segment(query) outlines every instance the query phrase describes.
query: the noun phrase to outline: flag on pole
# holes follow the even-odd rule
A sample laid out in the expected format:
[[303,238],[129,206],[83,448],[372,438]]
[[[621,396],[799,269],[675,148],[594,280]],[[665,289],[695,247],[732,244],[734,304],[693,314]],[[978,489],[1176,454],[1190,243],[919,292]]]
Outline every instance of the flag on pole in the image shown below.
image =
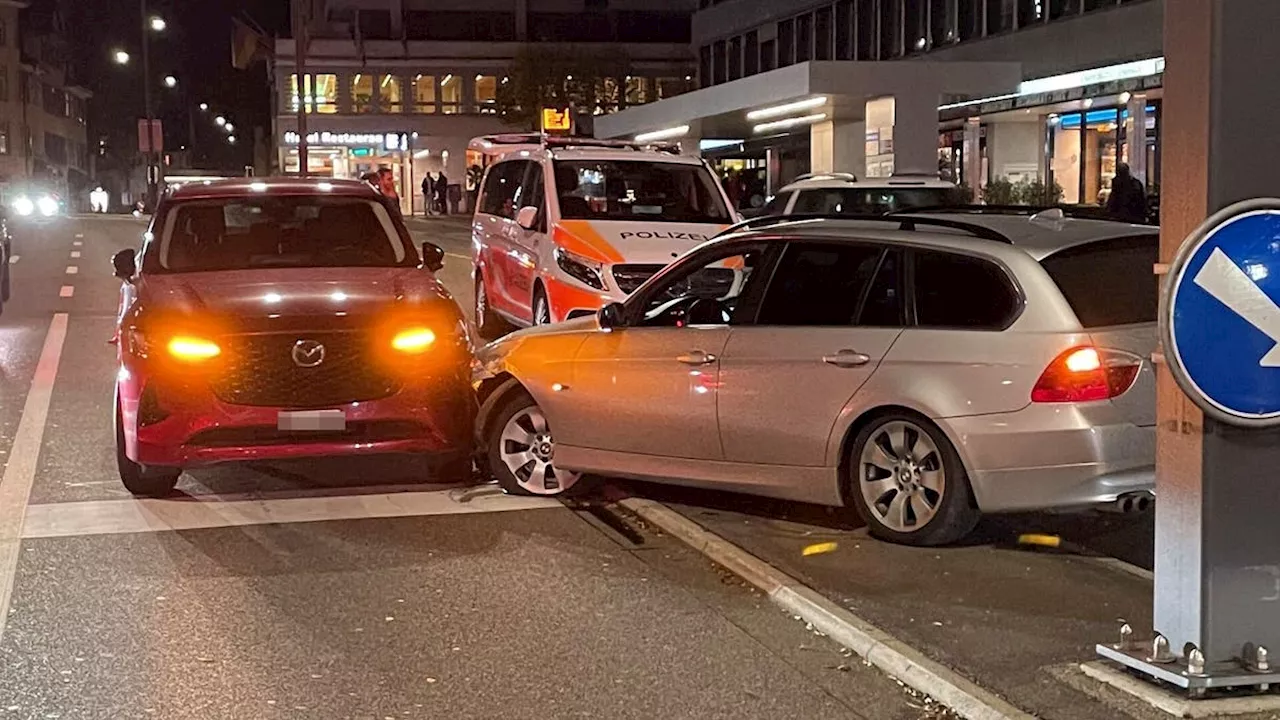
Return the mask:
[[232,66],[239,70],[246,70],[260,59],[264,59],[270,56],[272,47],[266,36],[256,28],[238,18],[232,17]]

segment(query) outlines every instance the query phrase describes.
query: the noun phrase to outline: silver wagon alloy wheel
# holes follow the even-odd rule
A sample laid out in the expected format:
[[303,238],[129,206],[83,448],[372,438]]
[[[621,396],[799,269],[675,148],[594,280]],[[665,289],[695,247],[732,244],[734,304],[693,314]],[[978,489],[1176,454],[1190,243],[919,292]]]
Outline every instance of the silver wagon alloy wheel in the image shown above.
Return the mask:
[[913,423],[901,420],[887,423],[876,429],[864,446],[859,461],[859,489],[867,507],[886,528],[901,533],[913,533],[925,527],[938,513],[946,488],[947,479],[942,457],[936,444],[926,431]]
[[532,494],[541,495],[556,495],[567,491],[579,480],[580,474],[556,469],[554,465],[555,444],[544,415],[540,408],[535,405],[520,410],[509,419],[503,428],[500,438],[499,458],[515,478],[520,488]]

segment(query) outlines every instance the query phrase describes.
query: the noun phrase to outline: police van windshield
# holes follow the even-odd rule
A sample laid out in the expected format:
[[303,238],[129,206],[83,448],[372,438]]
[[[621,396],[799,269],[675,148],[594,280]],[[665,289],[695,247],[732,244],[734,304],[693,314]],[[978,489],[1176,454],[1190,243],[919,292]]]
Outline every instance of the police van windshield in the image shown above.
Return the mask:
[[731,223],[731,216],[715,180],[703,165],[695,164],[646,161],[574,160],[555,162],[555,174],[561,217],[565,219],[592,220],[642,220],[648,222]]

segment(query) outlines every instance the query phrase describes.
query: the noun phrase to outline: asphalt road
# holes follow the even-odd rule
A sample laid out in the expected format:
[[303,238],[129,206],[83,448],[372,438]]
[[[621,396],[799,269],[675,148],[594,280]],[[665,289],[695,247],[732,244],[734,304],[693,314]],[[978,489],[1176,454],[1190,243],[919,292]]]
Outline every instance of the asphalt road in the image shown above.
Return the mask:
[[[112,253],[138,244],[141,222],[116,217],[71,219],[40,230],[22,230],[16,242],[12,299],[0,317],[0,504],[0,717],[29,718],[776,718],[935,718],[937,711],[774,608],[769,602],[682,545],[602,508],[504,497],[492,487],[426,486],[397,463],[322,461],[276,465],[230,466],[185,475],[175,499],[138,501],[125,494],[114,469],[111,403],[115,366],[111,337],[120,283],[109,274]],[[471,301],[465,227],[427,229],[451,253],[442,276],[466,308]]]

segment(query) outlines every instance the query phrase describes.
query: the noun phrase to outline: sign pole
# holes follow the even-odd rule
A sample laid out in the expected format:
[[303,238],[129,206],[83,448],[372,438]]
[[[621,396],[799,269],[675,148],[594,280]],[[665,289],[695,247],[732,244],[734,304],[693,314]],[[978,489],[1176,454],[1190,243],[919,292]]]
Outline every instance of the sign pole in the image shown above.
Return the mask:
[[1280,96],[1256,90],[1280,83],[1280,45],[1255,42],[1258,27],[1280,27],[1280,3],[1267,0],[1167,0],[1165,11],[1166,66],[1164,79],[1161,256],[1167,270],[1160,313],[1162,349],[1158,356],[1156,554],[1155,558],[1154,639],[1138,644],[1121,633],[1121,643],[1097,646],[1099,654],[1201,696],[1210,688],[1260,688],[1280,682],[1280,672],[1269,663],[1268,651],[1280,647],[1280,424],[1280,256],[1280,246],[1270,242],[1280,230],[1280,200],[1249,200],[1280,195],[1274,169],[1280,161],[1280,144],[1258,142],[1254,133],[1280,113]]
[[308,21],[306,5],[307,0],[295,0],[292,4],[294,27],[295,57],[295,85],[299,98],[297,110],[297,119],[299,139],[298,147],[299,167],[299,176],[306,177],[309,173],[309,158],[307,114],[308,96],[311,89],[310,79],[306,72],[306,60],[308,41],[307,33]]

